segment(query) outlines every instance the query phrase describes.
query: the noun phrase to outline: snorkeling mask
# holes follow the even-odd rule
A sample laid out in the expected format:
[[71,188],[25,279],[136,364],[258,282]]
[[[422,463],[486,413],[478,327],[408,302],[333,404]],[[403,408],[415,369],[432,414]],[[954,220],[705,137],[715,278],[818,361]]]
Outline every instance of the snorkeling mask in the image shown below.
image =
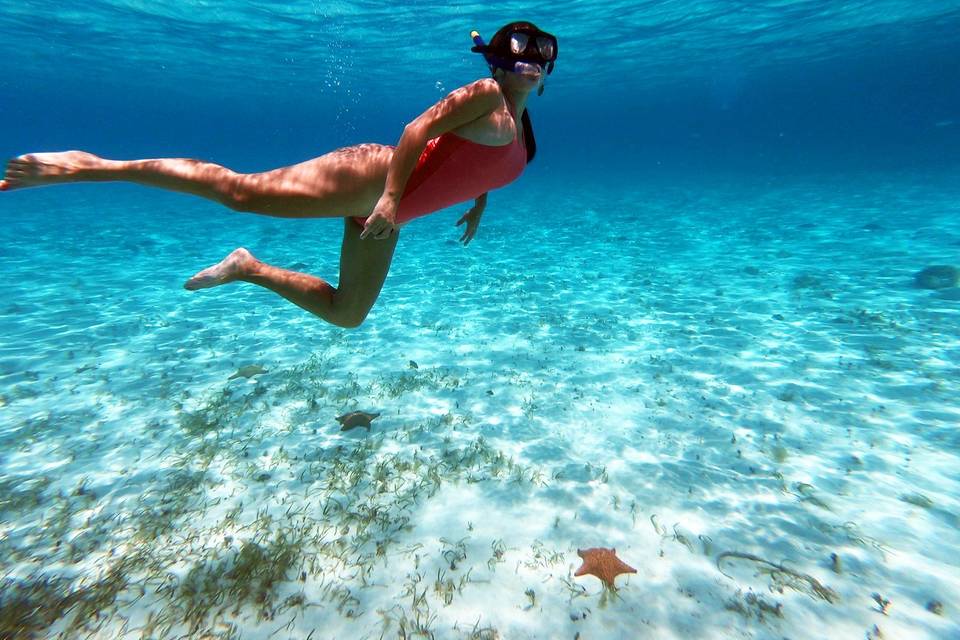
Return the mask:
[[471,37],[476,45],[470,51],[482,53],[492,69],[497,68],[516,73],[533,70],[534,65],[544,69],[548,75],[552,72],[558,51],[557,39],[553,35],[528,26],[518,25],[510,34],[507,46],[504,50],[492,50],[483,40],[477,31],[471,31]]

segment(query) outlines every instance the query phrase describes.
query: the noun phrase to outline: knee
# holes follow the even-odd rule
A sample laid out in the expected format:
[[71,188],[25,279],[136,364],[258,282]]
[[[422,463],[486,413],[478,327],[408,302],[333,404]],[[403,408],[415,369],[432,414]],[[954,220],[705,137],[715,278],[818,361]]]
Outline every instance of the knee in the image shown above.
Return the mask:
[[241,189],[232,189],[222,194],[221,202],[231,210],[239,212],[251,212],[253,208],[252,204],[253,198],[249,192]]
[[224,180],[220,193],[220,199],[223,204],[234,211],[243,212],[251,212],[253,209],[255,194],[248,183],[244,174],[238,174],[231,172],[233,174]]
[[341,328],[352,329],[357,328],[363,324],[367,314],[365,313],[352,313],[342,314],[336,319],[335,324]]
[[361,326],[369,312],[369,308],[362,308],[349,306],[345,306],[336,310],[333,320],[334,324],[342,328],[352,329]]

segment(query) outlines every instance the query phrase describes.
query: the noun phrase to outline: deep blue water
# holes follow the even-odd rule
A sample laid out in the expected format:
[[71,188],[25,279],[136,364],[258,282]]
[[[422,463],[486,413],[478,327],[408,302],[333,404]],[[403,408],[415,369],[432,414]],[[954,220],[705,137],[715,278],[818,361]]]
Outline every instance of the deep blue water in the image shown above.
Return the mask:
[[171,154],[215,158],[244,169],[290,162],[358,141],[396,142],[403,124],[449,90],[485,73],[480,56],[469,52],[469,30],[476,28],[488,37],[503,22],[525,16],[560,37],[561,55],[543,98],[530,104],[543,152],[539,162],[555,172],[626,172],[662,167],[681,173],[691,167],[790,172],[878,167],[897,168],[956,163],[960,145],[960,42],[960,4],[951,0],[860,2],[753,2],[499,3],[495,9],[476,3],[406,2],[402,3],[201,3],[90,2],[69,10],[47,2],[0,2],[0,52],[6,69],[0,84],[3,150],[7,155],[37,148],[82,148],[120,156]]

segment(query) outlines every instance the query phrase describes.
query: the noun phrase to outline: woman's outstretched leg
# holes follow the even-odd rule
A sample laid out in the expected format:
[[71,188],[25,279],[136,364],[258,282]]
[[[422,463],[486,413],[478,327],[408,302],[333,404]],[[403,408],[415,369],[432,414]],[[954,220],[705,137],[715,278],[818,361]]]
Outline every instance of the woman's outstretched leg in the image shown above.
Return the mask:
[[193,159],[173,158],[121,161],[103,159],[93,154],[81,151],[28,154],[10,160],[1,186],[6,190],[73,182],[119,181],[131,182],[196,195],[230,206],[236,199],[241,175],[222,166]]
[[347,328],[357,327],[362,323],[379,295],[388,272],[399,234],[395,233],[385,240],[360,239],[361,228],[350,218],[344,220],[345,226],[340,265],[340,280],[336,289],[321,278],[272,266],[258,260],[243,248],[236,249],[221,262],[196,274],[185,283],[185,288],[192,290],[213,287],[237,281],[250,282],[271,290],[300,307],[335,325]]
[[260,173],[238,173],[218,164],[185,158],[167,158],[136,160],[108,160],[83,151],[26,154],[9,161],[4,179],[0,181],[0,191],[39,186],[75,182],[125,181],[195,195],[218,202],[234,210],[281,217],[329,217],[362,216],[369,214],[382,192],[393,148],[383,145],[363,144],[337,150],[299,164]]

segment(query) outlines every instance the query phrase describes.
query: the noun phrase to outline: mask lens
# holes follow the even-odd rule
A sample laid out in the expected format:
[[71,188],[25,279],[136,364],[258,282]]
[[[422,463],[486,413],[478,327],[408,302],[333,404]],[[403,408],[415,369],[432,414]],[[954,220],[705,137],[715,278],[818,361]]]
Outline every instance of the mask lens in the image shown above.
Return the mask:
[[550,61],[554,59],[556,55],[556,49],[554,41],[550,38],[544,37],[537,37],[536,42],[540,54],[546,61]]
[[515,33],[511,35],[510,42],[510,46],[511,52],[515,55],[520,55],[526,50],[529,39],[529,35],[522,33]]

